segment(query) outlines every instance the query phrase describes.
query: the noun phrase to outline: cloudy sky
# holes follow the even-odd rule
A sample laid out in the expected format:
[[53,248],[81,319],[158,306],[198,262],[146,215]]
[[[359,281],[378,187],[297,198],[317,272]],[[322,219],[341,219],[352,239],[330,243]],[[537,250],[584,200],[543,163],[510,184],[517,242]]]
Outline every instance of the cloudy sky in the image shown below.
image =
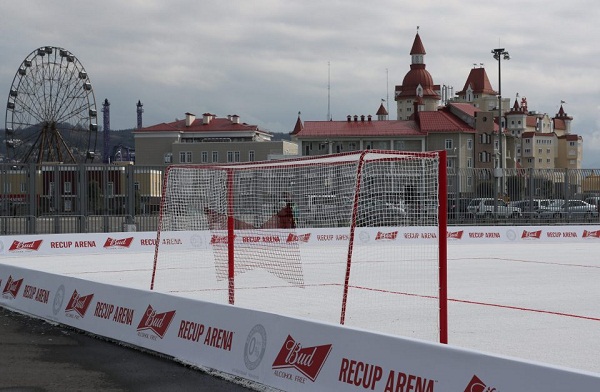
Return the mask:
[[[563,100],[565,111],[573,118],[572,131],[584,137],[584,168],[600,168],[600,44],[600,6],[596,0],[574,0],[567,2],[552,0],[485,2],[467,0],[423,1],[306,0],[298,1],[260,0],[202,0],[106,0],[93,2],[77,0],[21,0],[0,2],[0,91],[7,99],[13,78],[21,62],[34,50],[43,46],[61,47],[73,53],[84,66],[91,79],[99,112],[104,98],[110,101],[112,130],[136,127],[136,104],[140,99],[144,106],[143,126],[181,119],[186,111],[200,115],[208,111],[220,117],[238,113],[243,121],[273,132],[291,132],[299,111],[303,120],[326,120],[329,106],[333,120],[343,120],[349,114],[375,114],[381,100],[389,98],[390,119],[396,118],[393,94],[395,85],[401,84],[410,66],[410,49],[418,27],[426,52],[425,63],[436,84],[453,86],[455,91],[461,90],[472,66],[483,64],[493,87],[498,88],[498,63],[492,58],[491,49],[502,47],[510,52],[511,60],[502,62],[502,95],[514,99],[517,93],[528,100],[529,109],[555,116]],[[0,127],[5,126],[5,110],[1,110]]]

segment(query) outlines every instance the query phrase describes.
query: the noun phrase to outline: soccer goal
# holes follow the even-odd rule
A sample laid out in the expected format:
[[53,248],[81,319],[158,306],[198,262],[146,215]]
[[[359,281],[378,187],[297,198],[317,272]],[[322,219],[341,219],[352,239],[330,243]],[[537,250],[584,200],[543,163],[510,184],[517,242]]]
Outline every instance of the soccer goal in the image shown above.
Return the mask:
[[[369,150],[349,153],[273,161],[232,164],[198,165],[172,165],[165,172],[151,285],[153,290],[275,313],[336,323],[389,333],[443,342],[447,342],[446,240],[446,160],[444,151],[419,153],[381,150]],[[187,234],[190,246],[174,247],[163,240],[178,235]]]

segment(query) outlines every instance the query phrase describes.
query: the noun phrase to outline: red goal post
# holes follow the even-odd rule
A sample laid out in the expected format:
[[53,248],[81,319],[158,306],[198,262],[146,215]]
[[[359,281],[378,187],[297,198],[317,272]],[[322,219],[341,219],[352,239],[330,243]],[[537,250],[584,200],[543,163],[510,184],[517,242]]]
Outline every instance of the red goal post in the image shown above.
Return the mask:
[[[410,152],[379,150],[367,150],[357,152],[272,161],[232,164],[198,165],[172,165],[165,172],[151,284],[151,289],[287,315],[316,319],[401,335],[447,342],[446,152]],[[189,236],[189,246],[176,250],[161,244],[161,236],[183,233]]]

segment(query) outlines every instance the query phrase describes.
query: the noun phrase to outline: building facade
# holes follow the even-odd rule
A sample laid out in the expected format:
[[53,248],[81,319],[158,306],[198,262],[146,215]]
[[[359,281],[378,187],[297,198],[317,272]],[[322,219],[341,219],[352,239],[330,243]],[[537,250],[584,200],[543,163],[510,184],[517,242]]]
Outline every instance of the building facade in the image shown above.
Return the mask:
[[226,118],[219,118],[212,114],[206,112],[202,118],[196,118],[195,114],[187,113],[185,119],[151,126],[139,129],[134,132],[136,156],[136,165],[184,164],[203,164],[245,162],[268,160],[272,156],[294,156],[298,154],[298,146],[289,141],[272,141],[272,134],[261,129],[255,125],[251,125],[241,122],[239,116],[233,115]]
[[[298,142],[301,155],[315,155],[369,148],[420,151],[446,149],[448,158],[448,167],[454,168],[511,169],[525,168],[544,169],[566,168],[579,170],[582,161],[583,141],[580,136],[571,133],[571,117],[564,112],[562,105],[553,119],[547,114],[528,110],[526,97],[516,101],[510,108],[510,98],[499,99],[482,64],[471,69],[462,89],[440,107],[440,85],[434,83],[432,76],[426,69],[424,58],[426,53],[421,37],[417,31],[410,51],[411,63],[401,85],[395,86],[395,97],[397,112],[397,121],[387,120],[388,114],[382,104],[376,112],[377,122],[369,115],[348,115],[346,121],[307,121],[303,123],[299,116],[291,135],[293,140]],[[450,91],[449,86],[444,85],[444,91]],[[497,137],[502,128],[502,138]]]

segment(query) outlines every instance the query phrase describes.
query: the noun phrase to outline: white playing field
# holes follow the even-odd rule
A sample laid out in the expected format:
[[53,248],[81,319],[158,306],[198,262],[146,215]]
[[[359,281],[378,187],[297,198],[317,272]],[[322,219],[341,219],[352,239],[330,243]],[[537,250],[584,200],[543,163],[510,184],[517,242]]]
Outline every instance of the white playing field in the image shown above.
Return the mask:
[[[509,245],[482,245],[448,244],[449,343],[452,345],[600,373],[598,354],[600,350],[600,268],[599,245],[594,243],[566,244],[519,243]],[[86,279],[144,289],[149,289],[153,262],[152,252],[122,255],[51,256],[26,259],[21,257],[3,258],[3,263]],[[246,273],[244,279],[238,279],[239,293],[245,289],[262,291],[262,295],[275,297],[280,307],[266,310],[288,314],[291,308],[303,307],[300,301],[290,299],[298,296],[286,296],[283,286],[269,273],[263,270],[254,270]],[[182,265],[175,268],[190,268],[186,271],[199,283],[204,276],[207,284],[214,281],[214,268],[199,266],[194,267]],[[330,318],[331,322],[339,321],[339,305],[336,309],[314,306],[309,311],[321,314],[305,314],[305,317]],[[329,287],[319,284],[319,295],[338,296],[341,288],[335,285]],[[207,293],[180,287],[178,295],[207,298]],[[222,290],[209,290],[215,301],[224,302],[227,287],[225,282]],[[304,266],[305,285],[311,285],[311,266]],[[252,306],[256,304],[244,304],[244,296],[240,293],[235,302],[241,306]],[[331,281],[338,281],[338,267],[332,269]],[[395,318],[396,322],[418,315],[403,314]],[[374,318],[369,313],[363,312],[365,318]],[[404,294],[390,290],[391,295]],[[351,318],[360,317],[354,311]],[[312,292],[304,288],[303,293]]]

